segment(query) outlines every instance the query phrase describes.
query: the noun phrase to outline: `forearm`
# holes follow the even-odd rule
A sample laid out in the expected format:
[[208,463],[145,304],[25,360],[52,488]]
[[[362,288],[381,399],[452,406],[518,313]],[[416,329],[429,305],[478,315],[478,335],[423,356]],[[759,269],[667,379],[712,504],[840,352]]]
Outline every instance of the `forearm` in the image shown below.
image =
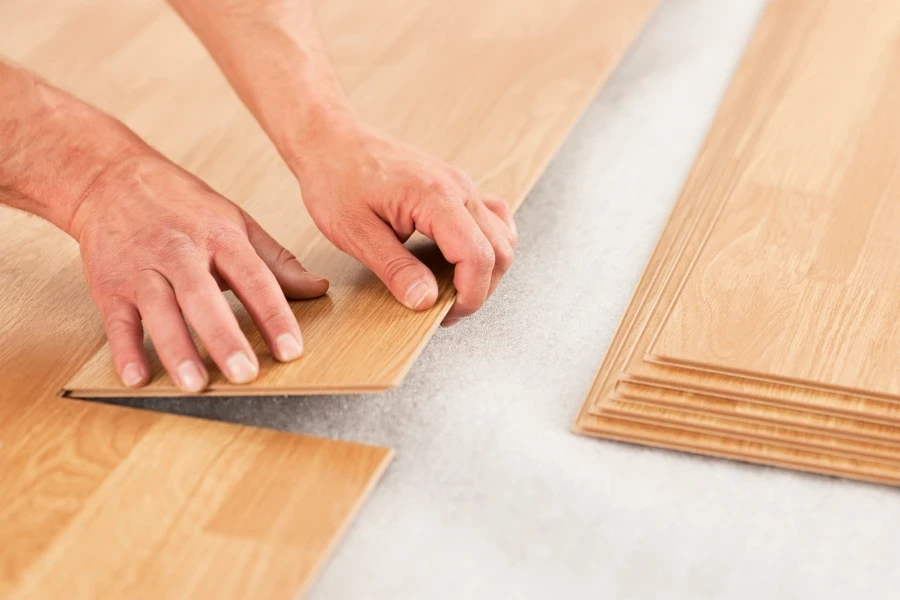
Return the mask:
[[296,170],[303,159],[296,149],[310,146],[316,137],[341,124],[355,122],[355,116],[327,56],[315,22],[310,0],[168,0],[205,45],[243,101],[261,124],[291,167]]
[[73,217],[81,200],[93,181],[109,166],[134,151],[140,142],[126,127],[117,121],[43,81],[24,70],[0,60],[0,202],[42,217],[71,234]]

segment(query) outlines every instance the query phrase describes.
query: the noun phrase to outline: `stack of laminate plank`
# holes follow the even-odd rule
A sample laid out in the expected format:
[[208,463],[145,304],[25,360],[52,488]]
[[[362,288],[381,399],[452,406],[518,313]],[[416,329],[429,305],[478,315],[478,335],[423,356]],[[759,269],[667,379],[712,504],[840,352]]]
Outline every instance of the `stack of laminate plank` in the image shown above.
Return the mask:
[[891,484],[900,484],[900,3],[895,0],[772,0],[762,18],[576,422],[576,431],[589,435]]

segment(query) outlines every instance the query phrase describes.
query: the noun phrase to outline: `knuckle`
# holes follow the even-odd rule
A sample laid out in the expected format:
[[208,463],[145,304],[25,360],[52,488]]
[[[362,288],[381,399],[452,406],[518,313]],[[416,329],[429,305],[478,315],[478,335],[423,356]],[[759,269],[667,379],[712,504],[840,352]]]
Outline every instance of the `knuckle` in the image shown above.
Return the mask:
[[108,338],[112,339],[130,335],[134,330],[134,324],[130,319],[119,313],[115,313],[108,316],[105,320],[105,330]]
[[383,266],[384,280],[391,286],[403,284],[403,280],[410,267],[414,267],[414,262],[407,257],[402,255],[389,258],[384,262]]
[[514,261],[514,250],[510,244],[503,244],[495,251],[495,267],[505,273],[510,268]]
[[458,185],[465,191],[467,195],[471,195],[476,189],[476,185],[470,176],[464,171],[456,167],[451,167],[450,170],[451,175]]
[[241,277],[241,286],[245,294],[252,298],[258,298],[266,296],[272,288],[270,279],[267,273],[258,268],[247,268],[242,270],[239,276]]
[[138,301],[139,309],[143,312],[165,306],[169,301],[169,295],[166,290],[155,286],[142,290],[138,297]]
[[125,285],[125,277],[122,273],[116,272],[104,272],[96,274],[91,277],[91,282],[90,286],[95,295],[102,297],[119,296]]
[[216,293],[220,293],[218,289],[213,290],[206,282],[196,278],[189,278],[183,282],[180,286],[176,286],[177,295],[184,304],[193,306],[207,303],[211,296],[212,290]]
[[495,214],[505,219],[511,217],[512,212],[508,204],[504,201],[498,198],[485,199],[485,202]]
[[518,234],[515,230],[509,231],[508,239],[511,247],[515,250],[517,247],[519,239]]
[[279,267],[283,267],[289,263],[297,260],[296,256],[284,247],[281,247],[278,252],[277,256],[275,258],[274,264]]
[[486,270],[490,270],[494,267],[496,256],[494,249],[486,239],[477,241],[473,248],[473,258],[477,265]]
[[290,324],[283,311],[277,306],[272,306],[263,310],[258,319],[260,328],[267,330],[279,332],[290,329]]
[[435,198],[442,200],[447,200],[456,198],[459,194],[455,187],[454,183],[451,179],[444,177],[431,177],[424,180],[421,185],[425,193],[428,197]]
[[207,235],[207,243],[209,247],[215,250],[232,250],[236,249],[247,241],[247,236],[238,226],[227,223],[214,227]]
[[219,323],[211,326],[209,330],[201,338],[206,347],[220,350],[223,355],[227,356],[238,350],[242,347],[238,338],[227,325]]
[[178,231],[173,231],[164,237],[164,239],[158,240],[158,255],[163,262],[168,264],[181,262],[185,257],[197,255],[197,247],[195,241],[189,234]]

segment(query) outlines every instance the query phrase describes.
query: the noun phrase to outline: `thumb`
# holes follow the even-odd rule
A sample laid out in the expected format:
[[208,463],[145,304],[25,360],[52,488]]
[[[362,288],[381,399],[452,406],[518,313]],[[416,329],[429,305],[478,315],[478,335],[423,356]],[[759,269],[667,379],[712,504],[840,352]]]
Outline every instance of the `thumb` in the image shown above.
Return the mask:
[[380,278],[396,299],[412,310],[422,311],[432,307],[437,299],[438,287],[433,273],[402,244],[393,230],[380,219],[374,217],[359,226],[351,228],[349,232],[353,238],[348,245],[347,251],[371,270]]
[[244,213],[248,234],[248,238],[258,255],[272,272],[287,298],[300,300],[316,298],[325,294],[329,287],[329,282],[325,279],[308,272],[297,259],[297,258],[274,239],[251,217]]

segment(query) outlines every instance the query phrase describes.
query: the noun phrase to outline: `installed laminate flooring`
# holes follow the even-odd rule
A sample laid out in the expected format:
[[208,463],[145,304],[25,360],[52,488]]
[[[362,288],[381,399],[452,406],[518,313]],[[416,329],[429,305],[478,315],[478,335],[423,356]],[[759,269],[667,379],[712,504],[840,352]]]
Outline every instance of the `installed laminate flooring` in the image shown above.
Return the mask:
[[[678,373],[681,381],[702,382],[709,374],[644,361],[648,343],[661,324],[667,294],[670,303],[682,278],[672,272],[675,262],[690,265],[692,243],[695,252],[720,211],[723,202],[737,187],[769,125],[768,107],[780,100],[794,82],[805,83],[801,75],[807,69],[806,81],[827,78],[820,73],[829,62],[811,60],[823,45],[820,38],[841,30],[840,10],[852,10],[848,3],[792,3],[775,1],[767,10],[724,101],[719,114],[641,282],[576,423],[576,431],[611,438],[871,480],[894,483],[894,477],[867,461],[849,464],[840,462],[859,453],[893,461],[890,445],[856,445],[863,435],[877,433],[882,441],[896,441],[896,429],[871,424],[892,407],[881,402],[885,411],[871,419],[867,410],[874,401],[863,398],[825,397],[810,390],[770,384],[773,404],[778,404],[780,390],[787,387],[800,399],[812,394],[823,414],[798,419],[796,414],[766,413],[766,419],[731,418],[735,409],[766,407],[740,395],[744,382],[729,384],[734,396],[722,399],[714,390],[702,397],[693,393],[689,385],[679,393],[666,389],[671,372]],[[642,370],[654,372],[653,385],[632,374]],[[863,415],[860,421],[828,417],[831,412],[850,416]],[[730,416],[721,403],[731,401]],[[879,40],[883,47],[891,37],[884,36]],[[729,126],[741,122],[742,129]]]
[[[304,332],[306,354],[301,361],[282,365],[271,358],[244,309],[232,298],[233,306],[261,361],[261,377],[251,386],[229,384],[204,354],[212,377],[208,394],[235,395],[307,394],[378,391],[397,386],[453,301],[450,271],[432,245],[419,238],[410,242],[438,274],[441,292],[436,307],[423,313],[410,312],[395,301],[375,277],[351,258],[339,252],[315,230],[299,199],[299,187],[197,42],[177,19],[156,0],[124,4],[94,0],[69,21],[57,17],[18,43],[9,43],[23,63],[118,116],[167,154],[240,204],[311,269],[332,282],[328,297],[292,305]],[[654,10],[658,0],[542,0],[525,8],[516,0],[484,3],[477,0],[392,0],[362,11],[347,1],[315,4],[329,50],[351,98],[366,120],[467,170],[482,190],[503,196],[514,209],[518,206],[595,93]],[[107,348],[100,349],[65,387],[73,397],[180,395],[150,349],[155,377],[147,387],[135,391],[122,386],[114,372]],[[65,40],[84,35],[84,27],[94,28],[78,56],[62,56]],[[85,56],[95,57],[102,68],[85,69]],[[110,81],[116,81],[116,93],[108,92]],[[247,165],[235,173],[232,164]]]

